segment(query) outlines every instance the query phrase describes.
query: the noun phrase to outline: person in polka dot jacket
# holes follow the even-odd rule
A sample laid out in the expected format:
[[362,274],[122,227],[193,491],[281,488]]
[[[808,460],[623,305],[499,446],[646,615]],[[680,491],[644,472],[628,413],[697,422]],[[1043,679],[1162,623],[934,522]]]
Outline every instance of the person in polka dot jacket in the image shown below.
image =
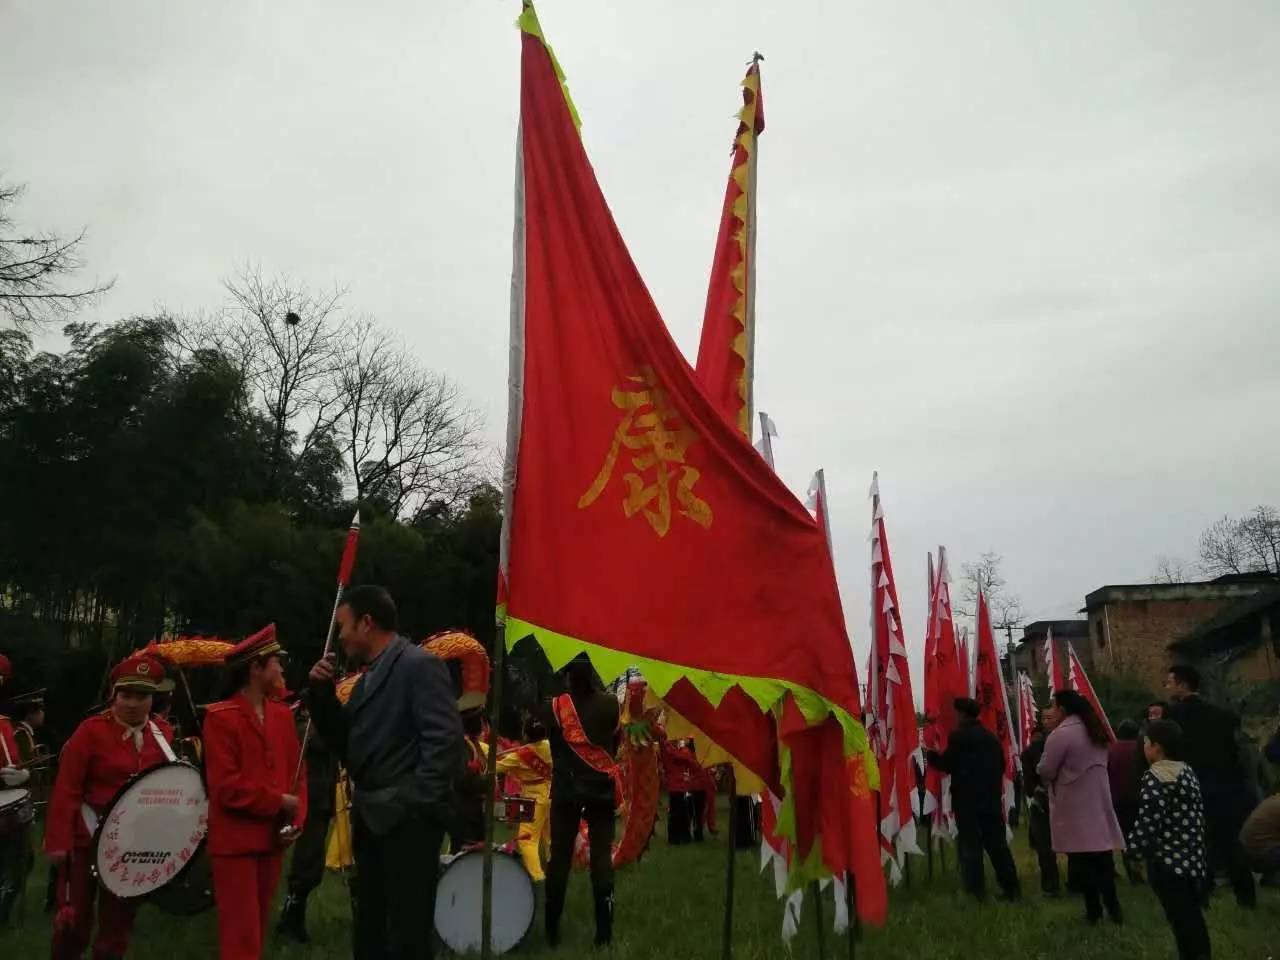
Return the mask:
[[1148,725],[1143,748],[1150,767],[1140,783],[1137,815],[1129,839],[1131,852],[1147,861],[1150,886],[1160,902],[1174,934],[1180,960],[1209,960],[1210,941],[1203,913],[1204,890],[1208,876],[1204,807],[1199,783],[1191,767],[1181,760],[1183,732],[1173,721],[1157,720]]

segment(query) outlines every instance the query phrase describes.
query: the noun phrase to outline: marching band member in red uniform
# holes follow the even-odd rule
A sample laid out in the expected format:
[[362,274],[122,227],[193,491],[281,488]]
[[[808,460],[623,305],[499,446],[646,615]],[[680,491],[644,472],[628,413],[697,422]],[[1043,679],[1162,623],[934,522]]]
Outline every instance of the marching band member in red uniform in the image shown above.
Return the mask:
[[49,859],[59,868],[56,889],[59,911],[69,908],[72,919],[69,927],[56,933],[51,947],[54,960],[81,957],[91,938],[96,897],[98,925],[93,944],[93,960],[124,957],[129,943],[136,906],[100,889],[91,873],[91,843],[95,828],[119,790],[135,775],[174,758],[168,745],[173,736],[167,722],[150,716],[153,694],[173,689],[160,660],[146,656],[131,656],[116,666],[111,675],[112,693],[108,709],[81,722],[62,750],[48,810],[44,846]]
[[[21,823],[14,829],[0,833],[0,933],[8,926],[10,915],[26,877],[29,852],[29,823]],[[0,714],[0,790],[23,788],[30,780],[30,771],[25,767],[23,754],[17,742],[15,726],[8,717]],[[0,653],[0,688],[12,675],[11,663]]]
[[232,648],[225,659],[239,693],[208,708],[203,728],[206,775],[210,801],[208,842],[217,908],[221,960],[260,960],[263,951],[272,899],[279,880],[284,848],[298,836],[306,815],[306,771],[296,778],[301,750],[291,710],[272,695],[283,687],[281,648],[272,624]]

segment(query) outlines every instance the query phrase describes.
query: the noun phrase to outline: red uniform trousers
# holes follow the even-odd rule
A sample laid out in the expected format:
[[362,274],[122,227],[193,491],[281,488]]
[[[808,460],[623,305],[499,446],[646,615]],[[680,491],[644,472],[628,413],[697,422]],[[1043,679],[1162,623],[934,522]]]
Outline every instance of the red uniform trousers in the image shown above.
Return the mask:
[[[66,932],[54,933],[51,956],[55,960],[79,960],[89,945],[94,926],[95,900],[98,921],[92,956],[96,960],[124,957],[129,944],[137,905],[118,898],[100,887],[91,871],[91,852],[89,848],[75,848],[57,879],[56,900],[59,911],[69,904],[74,912],[74,922]],[[70,897],[68,901],[68,873],[69,877]]]
[[271,906],[281,873],[283,854],[282,848],[265,854],[215,855],[210,857],[217,913],[220,950],[220,960],[260,960],[268,934]]

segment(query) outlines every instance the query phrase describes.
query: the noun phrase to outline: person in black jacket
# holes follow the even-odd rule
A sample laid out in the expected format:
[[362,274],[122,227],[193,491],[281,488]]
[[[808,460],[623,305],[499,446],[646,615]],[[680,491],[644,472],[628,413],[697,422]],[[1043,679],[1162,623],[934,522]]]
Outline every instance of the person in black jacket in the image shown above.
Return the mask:
[[545,928],[548,943],[554,948],[560,941],[560,922],[580,820],[587,823],[596,926],[595,945],[611,944],[614,910],[612,850],[618,794],[617,768],[614,761],[620,738],[620,709],[616,697],[602,689],[589,660],[582,654],[567,666],[569,692],[553,698],[546,720],[552,757],[552,776],[550,820],[551,848],[546,874]]
[[1043,711],[1041,721],[1034,732],[1032,742],[1022,753],[1022,763],[1024,783],[1028,798],[1028,837],[1030,845],[1037,855],[1042,892],[1046,897],[1057,898],[1061,892],[1060,872],[1056,853],[1053,849],[1047,789],[1038,774],[1037,768],[1043,754],[1048,733],[1057,725],[1056,706],[1051,705]]
[[357,881],[353,941],[354,956],[420,960],[432,958],[434,947],[433,919],[440,850],[452,813],[455,784],[463,769],[463,731],[449,672],[443,662],[397,634],[397,612],[390,595],[382,587],[358,586],[345,591],[337,614],[343,648],[352,660],[367,666],[344,707],[335,696],[333,659],[321,659],[311,670],[310,706],[314,722],[329,746],[344,761],[353,785],[352,828]]
[[1020,898],[1020,885],[1015,865],[1007,843],[1003,806],[1004,753],[999,740],[979,722],[980,706],[971,698],[957,698],[953,703],[959,719],[959,727],[949,736],[946,752],[927,751],[927,761],[950,775],[951,798],[958,834],[958,855],[965,889],[979,899],[985,896],[985,882],[982,857],[984,849],[990,860],[1004,899],[1015,900]]
[[[1201,677],[1195,667],[1176,665],[1169,670],[1165,685],[1172,701],[1166,716],[1182,729],[1184,760],[1191,766],[1200,784],[1204,805],[1210,866],[1212,870],[1225,869],[1230,878],[1238,903],[1245,908],[1256,907],[1256,888],[1239,840],[1240,831],[1253,806],[1239,762],[1240,753],[1236,739],[1238,721],[1232,712],[1204,700],[1200,695]],[[1205,885],[1211,889],[1211,876]]]

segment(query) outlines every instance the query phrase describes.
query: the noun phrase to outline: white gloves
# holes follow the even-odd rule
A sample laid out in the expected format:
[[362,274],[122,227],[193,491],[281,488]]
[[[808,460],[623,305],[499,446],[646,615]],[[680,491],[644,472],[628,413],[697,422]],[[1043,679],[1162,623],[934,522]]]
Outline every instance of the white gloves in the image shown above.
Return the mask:
[[4,786],[12,788],[21,786],[29,780],[31,771],[10,766],[0,768],[0,781]]

